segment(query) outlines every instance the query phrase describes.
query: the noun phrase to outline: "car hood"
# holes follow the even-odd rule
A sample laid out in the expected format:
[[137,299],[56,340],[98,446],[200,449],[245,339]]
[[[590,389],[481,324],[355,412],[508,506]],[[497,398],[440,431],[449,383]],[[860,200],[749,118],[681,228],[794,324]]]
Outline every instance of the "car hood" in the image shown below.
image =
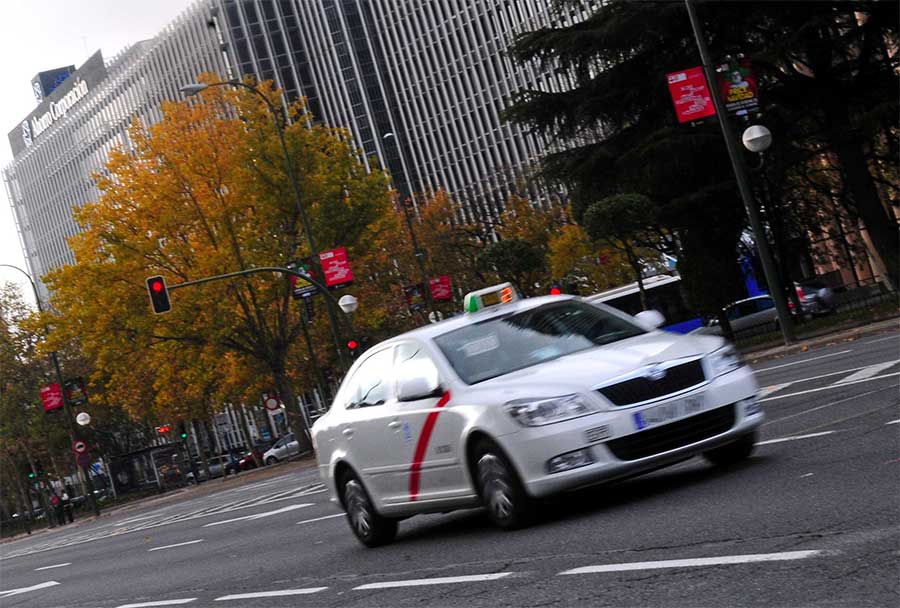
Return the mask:
[[590,391],[593,387],[631,373],[635,370],[649,365],[678,359],[705,355],[723,346],[724,342],[720,337],[696,335],[687,336],[661,331],[655,331],[607,345],[575,353],[529,367],[473,385],[470,390],[503,393],[504,401],[519,398],[549,397],[569,393]]

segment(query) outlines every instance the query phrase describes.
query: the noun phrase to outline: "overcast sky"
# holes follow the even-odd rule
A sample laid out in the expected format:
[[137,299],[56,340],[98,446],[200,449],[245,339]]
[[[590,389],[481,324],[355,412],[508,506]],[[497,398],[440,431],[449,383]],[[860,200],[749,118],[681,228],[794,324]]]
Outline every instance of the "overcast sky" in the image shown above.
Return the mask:
[[[79,67],[95,50],[102,50],[104,58],[110,58],[121,50],[137,41],[153,37],[179,14],[193,4],[195,0],[0,0],[0,54],[5,72],[3,92],[0,96],[0,166],[5,167],[13,160],[6,134],[22,121],[37,105],[31,89],[30,81],[38,72],[68,65]],[[27,270],[4,186],[0,185],[0,264],[12,264]],[[27,286],[27,281],[16,271],[0,267],[0,282],[12,281]],[[28,287],[28,301],[33,301]]]

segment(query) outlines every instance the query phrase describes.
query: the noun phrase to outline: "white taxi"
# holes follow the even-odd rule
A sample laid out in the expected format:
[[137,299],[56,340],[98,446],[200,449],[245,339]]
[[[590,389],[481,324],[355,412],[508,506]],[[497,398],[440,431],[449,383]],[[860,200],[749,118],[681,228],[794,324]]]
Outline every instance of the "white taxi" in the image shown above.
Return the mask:
[[683,336],[657,330],[662,316],[652,310],[635,318],[602,305],[589,304],[576,297],[558,295],[520,300],[509,283],[466,295],[465,314],[397,336],[366,351],[348,372],[329,411],[314,423],[312,433],[319,469],[333,500],[341,505],[357,538],[368,547],[390,542],[397,533],[397,521],[411,515],[484,505],[494,524],[511,530],[529,523],[535,499],[566,490],[648,471],[701,454],[714,464],[725,465],[744,459],[752,452],[763,416],[756,398],[758,388],[752,372],[719,336]]

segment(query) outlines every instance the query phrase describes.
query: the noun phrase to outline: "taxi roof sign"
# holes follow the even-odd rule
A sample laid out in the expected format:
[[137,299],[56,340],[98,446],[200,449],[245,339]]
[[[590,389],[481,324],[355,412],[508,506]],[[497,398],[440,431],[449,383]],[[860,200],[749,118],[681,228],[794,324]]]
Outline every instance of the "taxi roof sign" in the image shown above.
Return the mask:
[[500,284],[474,291],[466,294],[464,301],[464,311],[471,313],[476,312],[485,308],[502,304],[510,303],[519,299],[517,292],[510,282]]

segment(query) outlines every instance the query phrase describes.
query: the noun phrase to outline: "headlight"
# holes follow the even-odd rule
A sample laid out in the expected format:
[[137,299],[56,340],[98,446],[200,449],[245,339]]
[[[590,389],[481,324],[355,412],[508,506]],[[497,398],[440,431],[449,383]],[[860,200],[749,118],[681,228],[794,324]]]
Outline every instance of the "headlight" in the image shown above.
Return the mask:
[[524,399],[512,401],[505,404],[504,408],[515,420],[524,426],[539,426],[559,422],[592,413],[592,409],[578,394],[573,394],[543,399]]
[[738,353],[731,345],[722,348],[712,353],[707,357],[713,377],[719,376],[737,369],[743,366],[744,364]]

